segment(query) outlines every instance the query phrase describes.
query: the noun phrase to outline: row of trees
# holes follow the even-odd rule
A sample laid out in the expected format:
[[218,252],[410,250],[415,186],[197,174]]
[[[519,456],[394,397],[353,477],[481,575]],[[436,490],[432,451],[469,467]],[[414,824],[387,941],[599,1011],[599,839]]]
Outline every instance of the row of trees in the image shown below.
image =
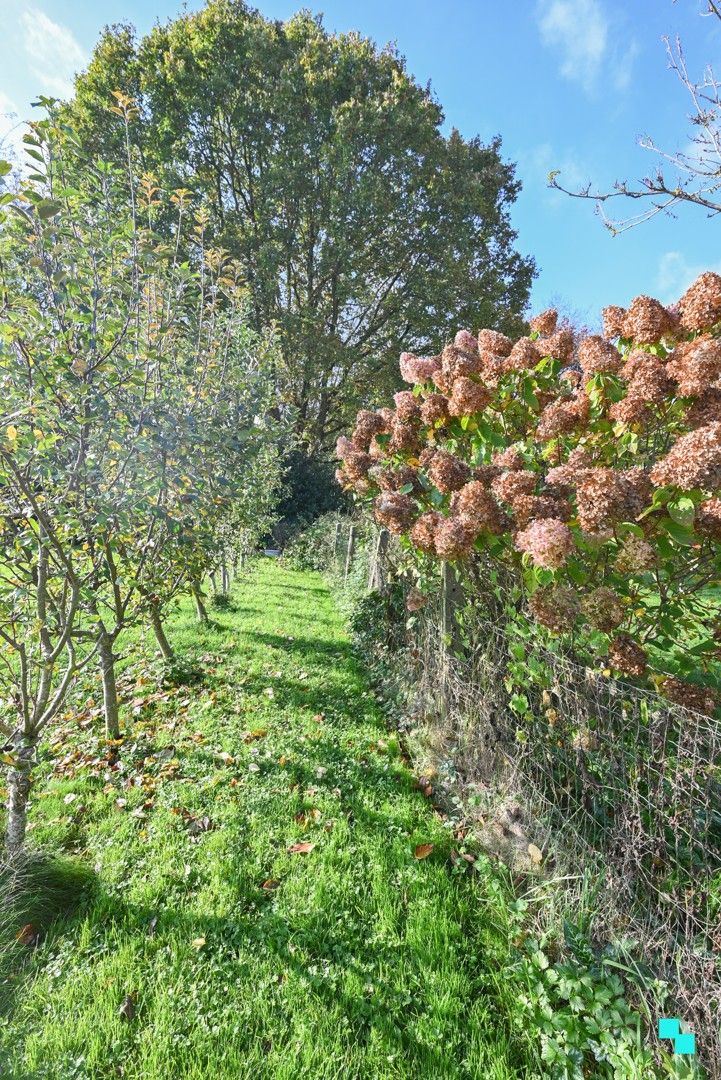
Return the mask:
[[31,770],[40,736],[58,713],[79,672],[96,663],[101,673],[107,737],[117,738],[120,730],[115,668],[117,638],[127,627],[144,621],[153,628],[164,657],[173,658],[162,622],[169,605],[184,591],[192,590],[204,619],[202,578],[254,545],[270,524],[281,472],[278,420],[273,418],[273,366],[278,362],[275,343],[249,329],[247,292],[237,263],[208,239],[209,211],[186,188],[164,191],[151,174],[136,175],[129,137],[137,112],[134,101],[118,92],[106,120],[127,148],[125,168],[86,155],[73,131],[59,121],[55,108],[24,137],[31,170],[0,195],[0,513],[0,720],[10,741],[8,849],[18,849],[24,841]]
[[628,678],[654,681],[673,701],[712,714],[718,705],[720,639],[718,631],[721,572],[721,275],[705,272],[670,310],[649,296],[638,296],[627,309],[605,308],[603,335],[576,336],[549,310],[531,322],[531,333],[514,340],[493,330],[460,331],[437,357],[401,356],[401,376],[414,388],[395,394],[395,408],[359,412],[352,437],[339,440],[340,482],[370,504],[376,520],[399,536],[413,558],[421,586],[410,598],[411,607],[423,606],[424,582],[438,559],[455,563],[472,574],[486,568],[486,598],[495,597],[497,617],[526,611],[552,635]]

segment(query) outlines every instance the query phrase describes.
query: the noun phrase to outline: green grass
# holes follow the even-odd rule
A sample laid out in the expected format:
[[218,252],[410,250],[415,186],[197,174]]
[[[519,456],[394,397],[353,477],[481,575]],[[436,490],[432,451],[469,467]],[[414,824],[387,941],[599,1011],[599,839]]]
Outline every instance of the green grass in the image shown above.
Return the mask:
[[[539,1076],[525,1032],[514,1026],[515,992],[502,973],[511,945],[506,936],[503,887],[489,862],[451,864],[451,849],[464,850],[418,789],[350,646],[342,621],[320,577],[264,563],[234,589],[232,607],[212,612],[213,627],[198,628],[187,606],[168,628],[177,651],[205,672],[202,683],[159,688],[137,642],[126,666],[126,717],[132,721],[116,767],[108,759],[94,701],[68,712],[41,765],[33,804],[31,844],[76,860],[93,871],[91,882],[80,874],[75,909],[51,904],[36,947],[13,945],[0,972],[0,1076],[9,1080],[113,1078],[132,1080],[427,1078],[513,1078]],[[19,901],[10,917],[11,941],[28,913]],[[127,995],[135,995],[132,1019],[119,1012]],[[307,855],[288,852],[299,841],[316,845]],[[414,858],[419,844],[435,845],[427,859]]]

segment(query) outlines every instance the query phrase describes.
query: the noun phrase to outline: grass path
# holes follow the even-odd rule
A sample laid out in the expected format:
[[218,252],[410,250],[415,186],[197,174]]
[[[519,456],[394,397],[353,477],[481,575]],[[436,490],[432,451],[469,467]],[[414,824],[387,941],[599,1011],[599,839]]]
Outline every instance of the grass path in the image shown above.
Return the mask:
[[[500,901],[482,872],[449,862],[454,839],[415,786],[351,648],[340,617],[321,578],[264,563],[234,589],[232,609],[213,612],[215,627],[200,631],[185,609],[169,628],[177,649],[207,671],[203,684],[160,692],[143,670],[131,689],[133,722],[115,769],[104,760],[105,749],[84,713],[66,718],[65,743],[47,754],[33,809],[33,842],[81,856],[94,873],[91,891],[74,915],[56,922],[34,950],[27,949],[6,980],[0,1028],[0,1076],[19,1080],[123,1077],[127,1080],[175,1080],[453,1078],[533,1077],[520,1034],[511,1035],[512,1001],[503,983],[504,935],[492,922]],[[420,844],[435,845],[427,859],[414,857]],[[307,854],[289,851],[298,843],[315,845]]]

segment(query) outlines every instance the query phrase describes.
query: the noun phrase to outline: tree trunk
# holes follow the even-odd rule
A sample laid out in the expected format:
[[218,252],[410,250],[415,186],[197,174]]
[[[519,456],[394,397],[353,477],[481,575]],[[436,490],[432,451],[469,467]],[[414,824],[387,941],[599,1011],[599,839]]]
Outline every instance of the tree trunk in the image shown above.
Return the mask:
[[27,736],[22,729],[18,729],[13,738],[15,761],[8,774],[8,792],[6,838],[7,852],[11,854],[19,852],[24,846],[27,824],[27,807],[31,785],[31,772],[34,761],[37,742],[37,736]]
[[102,631],[99,642],[99,663],[102,681],[106,733],[107,739],[118,739],[120,735],[119,720],[119,709],[114,665],[116,657],[113,652],[113,641],[111,637],[106,631]]
[[229,590],[229,578],[227,566],[224,560],[221,566],[221,586],[223,594],[227,594]]
[[197,583],[192,583],[191,588],[192,593],[195,603],[196,611],[198,622],[204,625],[208,625],[208,615],[203,600],[203,596],[200,587]]
[[174,653],[165,633],[158,607],[154,604],[150,610],[151,623],[161,654],[166,661],[172,661],[174,658]]
[[217,581],[215,573],[210,573],[210,580],[214,596],[218,594],[218,590]]

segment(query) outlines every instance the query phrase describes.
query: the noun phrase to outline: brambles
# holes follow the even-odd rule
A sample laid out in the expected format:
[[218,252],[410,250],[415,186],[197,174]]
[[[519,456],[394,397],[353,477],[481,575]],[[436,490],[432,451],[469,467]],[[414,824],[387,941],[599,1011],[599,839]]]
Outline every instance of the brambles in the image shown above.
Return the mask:
[[[577,341],[551,310],[531,320],[531,334],[515,341],[492,330],[462,331],[434,358],[401,357],[401,375],[414,389],[396,395],[396,409],[360,412],[353,436],[340,442],[340,483],[359,497],[373,501],[376,520],[395,530],[422,572],[429,560],[445,559],[467,567],[474,558],[511,569],[516,591],[502,597],[622,676],[650,679],[675,701],[687,686],[686,705],[713,712],[721,682],[714,628],[721,599],[721,332],[721,275],[702,273],[673,309],[648,296],[637,297],[628,308],[605,308],[603,336],[588,335]],[[389,503],[389,476],[401,478]]]

